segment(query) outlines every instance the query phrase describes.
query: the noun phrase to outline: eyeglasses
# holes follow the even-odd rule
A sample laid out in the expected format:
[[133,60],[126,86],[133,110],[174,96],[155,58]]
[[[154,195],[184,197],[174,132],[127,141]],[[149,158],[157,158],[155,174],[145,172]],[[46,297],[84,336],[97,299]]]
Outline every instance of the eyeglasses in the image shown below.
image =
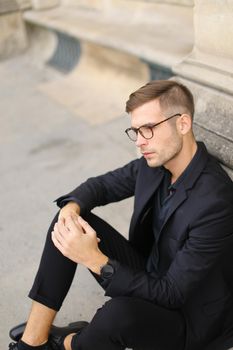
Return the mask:
[[147,124],[143,125],[138,128],[135,128],[131,127],[126,129],[125,132],[126,133],[130,140],[135,141],[133,142],[137,141],[138,133],[139,132],[142,137],[146,139],[151,139],[154,135],[153,128],[171,119],[172,118],[177,116],[181,116],[183,114],[177,113],[165,119],[160,122],[153,124]]

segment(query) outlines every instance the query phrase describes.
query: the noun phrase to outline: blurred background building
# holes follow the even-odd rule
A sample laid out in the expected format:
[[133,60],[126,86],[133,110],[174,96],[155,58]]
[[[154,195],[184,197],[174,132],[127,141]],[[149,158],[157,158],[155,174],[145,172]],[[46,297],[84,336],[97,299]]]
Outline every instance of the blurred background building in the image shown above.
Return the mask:
[[[45,87],[46,92],[52,97],[75,111],[78,105],[89,118],[93,118],[89,100],[90,95],[95,106],[95,119],[100,121],[104,112],[111,118],[118,115],[126,96],[148,80],[174,77],[189,86],[194,93],[196,101],[195,129],[198,138],[204,140],[213,154],[220,159],[232,176],[233,162],[233,23],[233,2],[226,0],[117,0],[0,0],[0,59],[5,59],[28,50],[35,62],[50,65],[64,73],[64,80]],[[73,91],[82,86],[82,96],[77,97]]]

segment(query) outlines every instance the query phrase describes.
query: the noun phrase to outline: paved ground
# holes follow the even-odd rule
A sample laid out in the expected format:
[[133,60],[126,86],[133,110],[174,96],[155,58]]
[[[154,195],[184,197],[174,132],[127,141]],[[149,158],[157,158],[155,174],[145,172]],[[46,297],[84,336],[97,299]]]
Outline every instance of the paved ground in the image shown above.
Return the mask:
[[[1,166],[0,170],[1,182],[0,192],[1,204],[0,235],[1,244],[0,265],[1,296],[0,301],[0,349],[6,349],[9,341],[8,332],[12,326],[26,319],[30,306],[30,299],[26,297],[29,290],[38,265],[48,224],[57,210],[52,200],[69,191],[88,177],[98,174],[123,164],[132,159],[135,155],[134,147],[126,138],[123,131],[129,124],[128,118],[123,114],[124,106],[122,106],[122,115],[113,120],[96,125],[90,124],[85,120],[85,115],[78,116],[52,100],[37,87],[59,78],[59,74],[49,68],[32,65],[28,56],[23,56],[0,63],[0,148]],[[59,326],[78,319],[89,320],[98,306],[104,302],[103,292],[84,269],[79,267],[72,288],[56,321]],[[95,210],[126,235],[132,206],[131,199],[120,203]]]

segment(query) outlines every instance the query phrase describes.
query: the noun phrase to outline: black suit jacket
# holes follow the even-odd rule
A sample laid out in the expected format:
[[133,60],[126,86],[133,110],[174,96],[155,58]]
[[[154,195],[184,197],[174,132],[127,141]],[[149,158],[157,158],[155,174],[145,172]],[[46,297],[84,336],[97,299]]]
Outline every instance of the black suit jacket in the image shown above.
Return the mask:
[[[129,296],[142,298],[170,309],[179,309],[184,315],[187,326],[187,334],[186,349],[191,350],[204,349],[209,342],[232,327],[233,320],[233,184],[231,180],[213,157],[209,155],[204,145],[199,143],[200,152],[198,161],[190,176],[185,178],[181,187],[175,194],[168,214],[159,235],[156,250],[159,255],[157,269],[151,274],[141,271],[135,271],[125,266],[120,266],[107,289],[106,294],[112,297],[121,296]],[[141,158],[133,161],[123,167],[100,176],[91,178],[67,195],[56,200],[60,206],[63,200],[72,197],[80,204],[82,212],[88,211],[97,206],[120,200],[135,195],[134,209],[129,232],[129,239],[136,248],[147,257],[150,252],[153,242],[151,223],[151,200],[160,183],[162,175],[161,168],[149,168],[145,160]]]

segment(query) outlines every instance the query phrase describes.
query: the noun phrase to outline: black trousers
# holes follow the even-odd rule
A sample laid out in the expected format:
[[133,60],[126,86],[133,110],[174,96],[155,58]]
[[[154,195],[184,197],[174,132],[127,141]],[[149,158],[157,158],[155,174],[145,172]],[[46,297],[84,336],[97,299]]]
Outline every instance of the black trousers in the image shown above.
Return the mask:
[[[128,348],[147,350],[180,350],[184,349],[185,337],[185,322],[181,312],[174,310],[169,310],[142,299],[131,297],[117,297],[108,301],[97,311],[89,325],[79,334],[73,337],[72,344],[72,350],[122,350]],[[33,285],[29,295],[29,297],[55,310],[59,310],[69,290],[76,270],[77,264],[62,255],[53,244],[51,237],[51,232],[57,219],[58,215],[56,215],[49,228],[44,249],[38,271]],[[101,251],[109,257],[134,268],[145,269],[146,259],[138,253],[124,237],[107,223],[95,215],[90,213],[85,218],[96,231],[101,240],[100,245]],[[100,277],[93,275],[99,283]]]

